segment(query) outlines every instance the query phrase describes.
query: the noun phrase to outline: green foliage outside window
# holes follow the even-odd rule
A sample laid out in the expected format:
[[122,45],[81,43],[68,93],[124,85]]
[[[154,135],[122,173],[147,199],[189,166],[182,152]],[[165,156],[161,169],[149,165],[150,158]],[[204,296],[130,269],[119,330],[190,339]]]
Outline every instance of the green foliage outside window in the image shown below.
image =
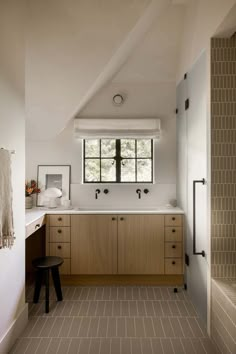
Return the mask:
[[153,183],[153,143],[152,139],[86,139],[84,142],[84,183],[131,183],[140,182]]

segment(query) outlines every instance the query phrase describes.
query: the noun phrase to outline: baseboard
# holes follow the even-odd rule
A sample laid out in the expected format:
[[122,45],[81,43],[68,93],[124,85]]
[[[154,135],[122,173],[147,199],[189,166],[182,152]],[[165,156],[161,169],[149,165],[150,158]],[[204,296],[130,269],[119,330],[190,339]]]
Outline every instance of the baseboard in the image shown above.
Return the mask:
[[183,275],[61,275],[61,282],[63,286],[72,285],[85,285],[83,286],[90,285],[133,285],[158,285],[181,286],[184,284],[184,280]]
[[8,353],[15,342],[25,328],[27,324],[28,320],[28,303],[26,303],[17,318],[13,321],[11,325],[8,329],[6,333],[0,340],[0,354],[6,354]]

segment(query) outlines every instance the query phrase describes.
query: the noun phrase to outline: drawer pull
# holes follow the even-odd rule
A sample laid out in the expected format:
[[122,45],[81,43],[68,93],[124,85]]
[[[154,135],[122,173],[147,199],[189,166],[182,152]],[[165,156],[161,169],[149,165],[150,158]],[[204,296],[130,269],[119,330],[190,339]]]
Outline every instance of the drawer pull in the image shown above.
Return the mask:
[[62,217],[58,217],[58,221],[62,221]]
[[36,224],[35,226],[35,230],[36,229],[40,227],[40,224]]
[[59,228],[57,232],[60,234],[62,233],[62,230],[60,229]]
[[172,233],[175,233],[177,231],[174,229],[172,229]]
[[121,217],[120,220],[123,221],[124,219],[124,217]]
[[175,265],[177,263],[174,261],[172,261],[172,265]]
[[176,247],[176,245],[172,245],[172,248],[175,249]]
[[113,222],[115,220],[117,219],[114,217],[112,217]]
[[174,222],[176,218],[174,217],[172,217],[172,219]]
[[58,249],[62,249],[62,246],[60,245],[57,246]]

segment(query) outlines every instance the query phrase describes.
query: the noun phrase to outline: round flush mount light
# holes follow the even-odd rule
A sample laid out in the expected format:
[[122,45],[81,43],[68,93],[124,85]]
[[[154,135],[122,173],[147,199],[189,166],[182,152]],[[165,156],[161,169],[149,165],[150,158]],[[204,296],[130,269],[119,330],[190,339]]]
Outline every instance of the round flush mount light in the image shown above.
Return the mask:
[[115,96],[114,94],[112,101],[113,99],[113,104],[117,106],[121,106],[124,102],[124,99],[122,95],[120,94],[116,94]]

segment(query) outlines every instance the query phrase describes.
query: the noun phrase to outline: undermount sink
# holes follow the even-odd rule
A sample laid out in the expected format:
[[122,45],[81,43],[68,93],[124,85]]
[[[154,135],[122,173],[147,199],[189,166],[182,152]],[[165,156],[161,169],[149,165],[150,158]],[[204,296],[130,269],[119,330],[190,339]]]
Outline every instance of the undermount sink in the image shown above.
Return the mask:
[[77,207],[79,208],[75,208],[75,210],[82,211],[112,211],[116,212],[121,211],[121,212],[128,211],[134,211],[138,212],[138,211],[142,212],[146,212],[151,211],[161,210],[163,208],[158,207],[142,208],[137,208],[133,207],[127,208],[112,208],[106,207],[108,208],[103,208],[85,207]]

